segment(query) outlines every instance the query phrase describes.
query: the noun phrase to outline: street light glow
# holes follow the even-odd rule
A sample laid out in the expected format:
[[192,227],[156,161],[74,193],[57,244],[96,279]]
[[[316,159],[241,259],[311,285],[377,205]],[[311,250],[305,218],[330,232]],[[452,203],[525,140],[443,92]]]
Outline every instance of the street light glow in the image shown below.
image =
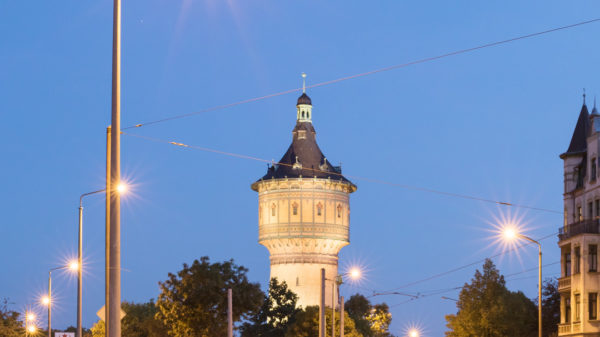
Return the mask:
[[79,269],[79,265],[77,261],[73,261],[68,265],[70,266],[68,266],[71,271],[77,271]]
[[502,233],[505,239],[511,241],[515,239],[518,235],[517,231],[513,228],[512,227],[508,227],[503,230],[503,233]]
[[32,325],[31,325],[27,327],[27,331],[30,333],[35,333],[36,331],[36,327]]
[[418,337],[420,336],[420,332],[416,329],[414,328],[409,331],[409,337]]
[[36,317],[34,313],[27,313],[26,316],[26,320],[29,321],[34,321]]
[[350,271],[349,276],[350,274],[351,279],[356,280],[358,280],[361,276],[362,274],[360,269],[356,267],[353,267]]
[[127,192],[127,185],[123,183],[119,183],[117,186],[117,190],[119,194],[123,194],[123,193]]
[[50,298],[47,296],[43,296],[45,297],[42,297],[41,301],[43,305],[49,305],[50,303]]

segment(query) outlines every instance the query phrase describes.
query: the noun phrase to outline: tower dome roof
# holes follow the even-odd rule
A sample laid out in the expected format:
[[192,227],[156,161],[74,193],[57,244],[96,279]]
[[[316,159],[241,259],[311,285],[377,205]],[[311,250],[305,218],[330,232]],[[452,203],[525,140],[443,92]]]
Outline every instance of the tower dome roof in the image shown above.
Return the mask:
[[312,102],[309,96],[304,92],[298,99],[297,101],[297,105],[312,105]]

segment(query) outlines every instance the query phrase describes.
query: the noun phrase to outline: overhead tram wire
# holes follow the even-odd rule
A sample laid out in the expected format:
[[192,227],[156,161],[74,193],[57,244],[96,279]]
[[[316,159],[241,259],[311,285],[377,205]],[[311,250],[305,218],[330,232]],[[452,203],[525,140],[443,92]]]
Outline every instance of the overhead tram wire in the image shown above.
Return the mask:
[[[498,205],[514,207],[539,211],[558,214],[563,214],[563,212],[554,210],[507,202],[456,193],[437,190],[433,189],[410,185],[395,183],[379,179],[344,174],[343,176],[357,180],[392,186],[410,190],[418,191],[458,198],[496,204]],[[279,165],[292,167],[293,165],[285,163],[277,162],[247,155],[213,149],[199,146],[191,145],[159,138],[130,133],[122,132],[125,135],[156,142],[173,145],[180,147],[192,149],[239,158],[257,161],[274,165]],[[342,173],[331,172],[313,168],[306,168],[302,170],[315,172],[316,173],[325,173],[342,177]]]
[[[485,44],[469,48],[456,50],[451,52],[407,62],[373,70],[326,81],[306,86],[306,88],[316,88],[366,76],[398,69],[429,62],[457,55],[505,44],[534,37],[593,23],[600,21],[600,18],[588,20],[576,23],[516,37]],[[121,130],[137,128],[192,116],[208,112],[220,110],[244,104],[255,102],[296,92],[302,91],[304,88],[295,88],[266,95],[238,101],[231,103],[219,105],[193,112],[173,116],[137,124],[122,128]]]

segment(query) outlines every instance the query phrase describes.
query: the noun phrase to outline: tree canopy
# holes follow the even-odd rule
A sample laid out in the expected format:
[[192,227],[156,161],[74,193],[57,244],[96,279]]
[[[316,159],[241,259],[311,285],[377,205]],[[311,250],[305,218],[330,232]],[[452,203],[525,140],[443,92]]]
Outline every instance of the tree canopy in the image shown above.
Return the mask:
[[389,327],[392,321],[392,317],[388,305],[384,303],[372,305],[368,299],[362,295],[358,294],[355,294],[346,302],[345,309],[354,321],[357,329],[364,337],[387,337],[392,336],[389,331]]
[[0,336],[7,337],[22,337],[25,331],[21,321],[19,319],[20,313],[13,311],[8,308],[8,299],[4,299],[0,301]]
[[249,282],[246,275],[248,270],[241,266],[236,265],[232,260],[221,263],[210,263],[209,257],[202,257],[200,261],[196,260],[190,266],[184,264],[183,269],[175,274],[169,273],[167,281],[159,282],[161,292],[156,303],[158,310],[156,316],[166,327],[169,335],[176,337],[221,337],[227,335],[227,288],[233,288],[233,318],[235,322],[252,317],[260,308],[264,295],[260,288],[259,284]]
[[[293,323],[289,327],[283,337],[311,337],[318,336],[319,318],[319,306],[309,306],[298,312]],[[345,310],[344,315],[344,333],[346,337],[364,337],[356,328],[354,322]],[[331,336],[332,322],[331,308],[326,308],[326,336]],[[335,311],[335,323],[336,336],[339,336],[340,326],[340,319],[339,311]]]
[[544,281],[542,292],[542,312],[543,336],[555,336],[558,332],[558,325],[560,322],[560,294],[558,291],[558,283],[556,278],[549,278]]
[[446,315],[447,326],[450,330],[446,332],[446,337],[502,337],[506,336],[517,337],[527,337],[535,335],[537,330],[537,310],[535,304],[522,293],[509,291],[506,287],[504,279],[490,259],[486,259],[483,268],[483,273],[477,270],[470,284],[465,284],[461,290],[457,304],[458,312],[454,315]]
[[[156,319],[155,316],[158,310],[152,298],[149,302],[144,303],[122,302],[122,309],[126,314],[122,321],[122,335],[129,337],[164,337],[167,333],[166,328],[161,321]],[[104,321],[98,321],[91,329],[91,337],[104,337],[105,329],[105,325]]]

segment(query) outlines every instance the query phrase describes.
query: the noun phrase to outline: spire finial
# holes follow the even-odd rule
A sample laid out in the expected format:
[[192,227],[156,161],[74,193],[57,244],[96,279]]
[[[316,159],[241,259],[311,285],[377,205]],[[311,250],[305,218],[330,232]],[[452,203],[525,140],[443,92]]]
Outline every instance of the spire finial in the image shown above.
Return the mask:
[[304,94],[306,91],[306,73],[303,72],[302,75],[303,81],[303,85],[302,90]]
[[583,102],[584,106],[586,103],[585,98],[586,100],[586,90],[587,89],[583,88]]

